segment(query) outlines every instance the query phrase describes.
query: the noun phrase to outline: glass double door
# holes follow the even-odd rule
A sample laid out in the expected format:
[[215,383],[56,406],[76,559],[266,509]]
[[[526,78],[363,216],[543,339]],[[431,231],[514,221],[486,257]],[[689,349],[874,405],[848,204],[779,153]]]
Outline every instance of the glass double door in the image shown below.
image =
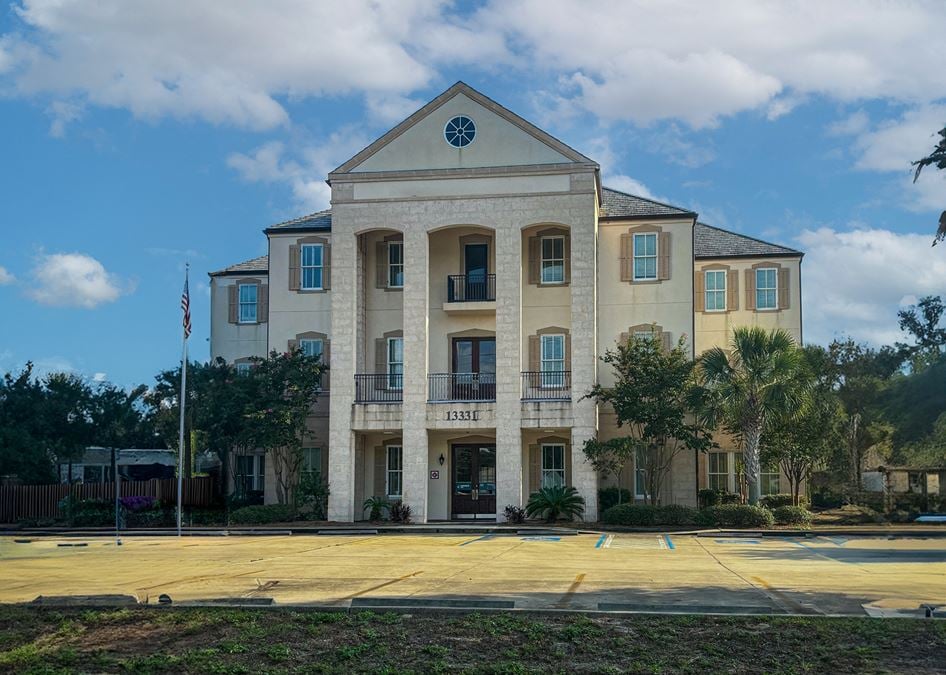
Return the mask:
[[453,342],[453,370],[454,376],[452,397],[455,401],[486,401],[495,399],[496,371],[496,347],[495,338],[455,338]]
[[451,510],[453,518],[496,518],[496,444],[458,444],[452,446],[452,499]]

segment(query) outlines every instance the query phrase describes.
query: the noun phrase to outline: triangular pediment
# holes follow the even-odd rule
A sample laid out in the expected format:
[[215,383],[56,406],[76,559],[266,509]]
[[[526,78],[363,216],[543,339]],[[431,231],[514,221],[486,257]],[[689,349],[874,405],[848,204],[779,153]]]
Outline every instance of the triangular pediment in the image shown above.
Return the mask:
[[[332,174],[404,171],[428,171],[499,167],[576,164],[597,166],[595,162],[462,82],[458,82],[336,169]],[[476,128],[473,142],[461,148],[453,147],[444,137],[445,125],[457,116],[466,116],[474,121]]]

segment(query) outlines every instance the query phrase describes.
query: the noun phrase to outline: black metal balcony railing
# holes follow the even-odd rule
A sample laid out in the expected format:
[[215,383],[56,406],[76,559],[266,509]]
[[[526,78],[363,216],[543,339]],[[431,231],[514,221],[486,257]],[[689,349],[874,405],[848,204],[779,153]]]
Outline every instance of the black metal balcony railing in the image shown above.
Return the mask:
[[522,400],[571,400],[571,371],[527,371],[522,373]]
[[428,375],[429,389],[429,401],[437,402],[494,401],[496,396],[496,377],[494,373],[437,373]]
[[449,275],[447,287],[448,302],[452,303],[469,302],[495,301],[496,279],[496,274],[476,274],[474,275]]
[[398,403],[402,401],[403,375],[399,374],[355,374],[355,403]]

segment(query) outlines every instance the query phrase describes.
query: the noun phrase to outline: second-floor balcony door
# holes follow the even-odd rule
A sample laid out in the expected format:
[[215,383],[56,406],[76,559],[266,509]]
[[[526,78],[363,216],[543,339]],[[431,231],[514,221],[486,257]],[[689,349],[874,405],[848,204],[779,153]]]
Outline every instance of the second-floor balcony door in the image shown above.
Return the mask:
[[488,245],[484,243],[466,244],[464,248],[465,284],[465,301],[484,301],[489,299],[488,286]]
[[466,400],[475,401],[495,399],[496,346],[494,337],[487,338],[455,338],[453,344],[454,400]]

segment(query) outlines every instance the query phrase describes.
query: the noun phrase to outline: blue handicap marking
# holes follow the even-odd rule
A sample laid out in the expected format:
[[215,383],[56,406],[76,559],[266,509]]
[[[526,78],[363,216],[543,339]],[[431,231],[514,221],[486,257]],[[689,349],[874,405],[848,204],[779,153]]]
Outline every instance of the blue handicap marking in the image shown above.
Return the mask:
[[529,536],[520,538],[523,541],[546,541],[557,542],[561,540],[561,536]]
[[734,538],[732,539],[714,539],[715,543],[720,544],[751,544],[756,545],[761,542],[757,539],[752,539]]

